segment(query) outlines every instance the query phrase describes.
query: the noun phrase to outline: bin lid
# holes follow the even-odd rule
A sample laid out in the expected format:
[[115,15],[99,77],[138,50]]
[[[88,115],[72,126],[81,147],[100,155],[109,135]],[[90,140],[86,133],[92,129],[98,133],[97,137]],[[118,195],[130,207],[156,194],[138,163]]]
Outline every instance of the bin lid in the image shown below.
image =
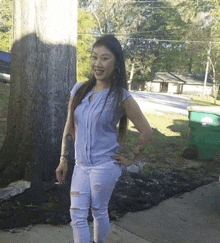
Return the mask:
[[220,106],[189,106],[187,107],[188,111],[196,111],[203,112],[220,114]]

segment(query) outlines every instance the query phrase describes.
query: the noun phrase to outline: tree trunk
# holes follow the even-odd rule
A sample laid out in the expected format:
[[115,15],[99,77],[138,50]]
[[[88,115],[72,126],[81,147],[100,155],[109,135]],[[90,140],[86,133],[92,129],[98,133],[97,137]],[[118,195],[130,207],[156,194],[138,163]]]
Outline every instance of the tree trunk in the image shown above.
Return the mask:
[[130,77],[128,81],[128,90],[131,90],[131,84],[133,79],[134,73],[134,63],[132,63],[132,65],[130,73]]
[[0,152],[0,171],[1,179],[0,184],[4,185],[16,180],[21,179],[40,181],[55,181],[55,169],[59,162],[62,134],[65,123],[67,112],[67,107],[69,96],[69,92],[76,81],[76,51],[77,27],[77,1],[67,0],[62,1],[50,0],[14,0],[14,38],[12,50],[11,84],[8,115],[7,132],[5,140]]
[[216,75],[215,66],[212,61],[211,57],[210,56],[209,60],[212,67],[213,77],[213,94],[212,94],[214,98],[214,104],[218,103],[217,102],[217,98],[218,94],[219,86],[216,81]]
[[210,61],[210,55],[212,46],[212,42],[210,41],[208,50],[207,55],[206,72],[205,70],[205,74],[204,83],[203,91],[202,95],[205,96],[206,94],[206,89],[208,76]]

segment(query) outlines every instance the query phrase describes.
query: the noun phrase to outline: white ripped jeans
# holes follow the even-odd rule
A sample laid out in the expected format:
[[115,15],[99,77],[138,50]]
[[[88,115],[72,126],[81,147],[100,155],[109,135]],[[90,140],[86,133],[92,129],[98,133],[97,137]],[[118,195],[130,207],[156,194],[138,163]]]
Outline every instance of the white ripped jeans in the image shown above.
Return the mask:
[[73,229],[73,233],[74,243],[90,243],[90,231],[87,219],[90,206],[91,206],[92,213],[94,221],[94,241],[97,243],[104,243],[106,237],[110,226],[109,220],[108,209],[108,204],[113,190],[117,181],[121,174],[122,170],[121,166],[111,161],[99,165],[85,166],[80,165],[76,164],[74,170],[72,177],[71,188],[70,197],[71,195],[71,204],[70,211],[71,221],[71,225]]

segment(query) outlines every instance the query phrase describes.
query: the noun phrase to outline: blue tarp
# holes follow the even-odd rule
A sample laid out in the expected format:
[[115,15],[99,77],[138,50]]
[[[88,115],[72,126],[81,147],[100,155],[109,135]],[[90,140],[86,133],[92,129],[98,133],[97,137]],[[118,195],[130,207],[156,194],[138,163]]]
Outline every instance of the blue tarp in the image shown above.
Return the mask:
[[0,51],[0,60],[6,62],[6,63],[10,63],[11,61],[11,53],[3,52],[5,51]]

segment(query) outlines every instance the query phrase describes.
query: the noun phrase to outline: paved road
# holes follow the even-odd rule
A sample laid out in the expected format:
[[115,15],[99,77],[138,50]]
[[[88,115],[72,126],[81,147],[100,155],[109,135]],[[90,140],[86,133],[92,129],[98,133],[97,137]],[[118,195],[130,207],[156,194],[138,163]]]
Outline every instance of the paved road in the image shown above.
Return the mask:
[[162,93],[150,93],[142,91],[130,91],[131,95],[132,95],[139,105],[143,112],[167,113],[176,113],[184,115],[188,115],[188,112],[187,107],[191,105],[193,105],[193,103],[188,97],[181,95],[174,95]]

